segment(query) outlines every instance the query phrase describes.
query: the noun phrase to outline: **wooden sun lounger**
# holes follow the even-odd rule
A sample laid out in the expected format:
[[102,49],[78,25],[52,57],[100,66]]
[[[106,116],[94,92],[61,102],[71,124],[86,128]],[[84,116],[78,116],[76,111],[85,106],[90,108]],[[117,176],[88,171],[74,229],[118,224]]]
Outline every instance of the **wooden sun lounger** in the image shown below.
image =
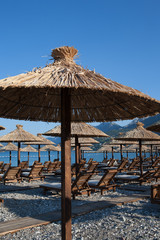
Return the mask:
[[[92,189],[88,186],[88,182],[92,175],[92,173],[80,173],[77,177],[72,183],[71,189],[73,200],[78,195],[86,194],[87,193],[89,197]],[[40,185],[41,189],[42,187],[45,195],[47,191],[50,190],[57,192],[61,192],[61,183],[58,183],[57,182],[53,183]]]
[[103,192],[107,190],[111,190],[115,191],[117,184],[115,184],[113,178],[114,180],[115,175],[117,174],[117,170],[107,170],[100,179],[101,180],[90,180],[88,181],[88,185],[93,189],[91,190],[95,189],[94,190],[96,189],[101,190],[101,195],[103,195]]
[[153,175],[155,172],[155,170],[148,170],[150,171],[146,171],[142,176],[136,175],[122,174],[115,176],[114,180],[116,181],[127,182],[136,182],[140,183],[140,185],[144,182],[150,182],[154,180]]
[[45,176],[43,174],[42,176],[43,165],[39,164],[35,164],[34,166],[33,164],[31,171],[29,172],[23,172],[21,173],[21,177],[24,179],[28,179],[29,183],[31,180],[36,180],[41,179],[39,180],[44,180]]
[[9,167],[7,171],[5,173],[1,174],[0,175],[0,181],[2,181],[5,186],[6,181],[7,182],[21,182],[21,179],[20,174],[21,168],[19,167]]

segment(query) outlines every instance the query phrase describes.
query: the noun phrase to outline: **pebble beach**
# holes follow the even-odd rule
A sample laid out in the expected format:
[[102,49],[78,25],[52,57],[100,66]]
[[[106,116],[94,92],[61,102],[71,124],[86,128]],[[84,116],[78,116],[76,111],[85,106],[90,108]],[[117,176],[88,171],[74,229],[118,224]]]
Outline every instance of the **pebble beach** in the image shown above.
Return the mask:
[[[95,239],[102,240],[107,239],[111,240],[117,239],[122,240],[139,239],[143,239],[147,240],[152,239],[156,240],[160,239],[160,205],[150,203],[150,199],[144,199],[139,201],[119,206],[110,207],[102,210],[96,210],[90,213],[79,216],[72,219],[72,238],[75,240]],[[34,181],[30,183],[24,181],[21,183],[7,184],[6,186],[2,185],[1,186],[0,198],[4,198],[4,204],[1,204],[0,209],[0,221],[8,221],[29,216],[33,217],[39,214],[50,212],[48,211],[60,210],[61,206],[60,195],[49,192],[44,196],[42,189],[38,186],[43,183],[40,181]],[[7,234],[0,237],[0,239],[5,239],[9,240],[14,239],[48,239],[54,239],[56,240],[61,239],[61,224],[59,220],[50,224],[18,231],[12,234]],[[84,195],[76,197],[76,200],[72,200],[72,205],[76,206],[88,203],[106,201],[109,199],[124,196],[129,196],[136,193],[141,193],[138,191],[128,191],[123,189],[117,188],[116,192],[109,191],[105,192],[103,196],[100,195],[100,192],[94,193],[89,197]],[[146,184],[144,187],[150,193],[150,184]],[[11,191],[15,186],[17,187],[17,191]],[[20,188],[27,188],[28,186],[33,188],[21,190]],[[137,184],[137,190],[139,187]],[[7,190],[4,193],[3,190]]]

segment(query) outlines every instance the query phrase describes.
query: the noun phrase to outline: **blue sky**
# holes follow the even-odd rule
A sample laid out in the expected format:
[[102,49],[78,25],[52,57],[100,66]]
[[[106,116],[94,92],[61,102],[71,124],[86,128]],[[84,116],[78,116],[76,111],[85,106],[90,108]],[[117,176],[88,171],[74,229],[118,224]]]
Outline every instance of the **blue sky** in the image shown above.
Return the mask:
[[[26,72],[38,66],[44,67],[49,62],[51,49],[66,45],[73,46],[79,50],[79,58],[75,61],[79,64],[90,69],[94,69],[106,77],[125,85],[135,88],[159,100],[160,100],[159,88],[160,84],[160,13],[160,0],[83,0],[79,1],[29,0],[25,1],[17,0],[6,0],[0,2],[0,79]],[[0,124],[8,128],[4,131],[0,131],[0,135],[7,133],[15,128],[16,123],[20,123],[24,125],[24,129],[34,134],[48,130],[56,125],[53,123],[29,122],[13,120],[0,119]]]

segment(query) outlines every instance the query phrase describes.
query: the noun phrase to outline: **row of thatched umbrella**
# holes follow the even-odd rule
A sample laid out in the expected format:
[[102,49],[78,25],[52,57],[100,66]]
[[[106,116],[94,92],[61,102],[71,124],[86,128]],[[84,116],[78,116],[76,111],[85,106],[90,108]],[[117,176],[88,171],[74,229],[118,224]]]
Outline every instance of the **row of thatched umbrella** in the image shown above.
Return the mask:
[[78,122],[82,121],[87,122],[95,121],[99,122],[106,121],[112,121],[128,119],[132,119],[136,117],[143,117],[155,114],[160,112],[160,102],[134,89],[125,86],[106,78],[101,75],[77,65],[73,60],[79,51],[72,47],[61,47],[53,50],[51,54],[55,61],[53,64],[50,64],[43,68],[35,69],[33,71],[13,77],[5,78],[0,81],[0,117],[28,120],[52,122],[61,122],[61,135],[62,157],[62,207],[62,239],[71,239],[71,146],[70,142],[71,132],[71,122]]

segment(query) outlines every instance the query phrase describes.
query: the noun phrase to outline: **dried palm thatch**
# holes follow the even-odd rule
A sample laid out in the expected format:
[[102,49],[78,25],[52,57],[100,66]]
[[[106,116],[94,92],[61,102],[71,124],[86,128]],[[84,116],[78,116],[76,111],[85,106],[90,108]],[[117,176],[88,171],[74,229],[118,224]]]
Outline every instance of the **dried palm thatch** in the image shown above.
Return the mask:
[[61,151],[61,150],[60,146],[46,145],[44,146],[41,148],[40,147],[40,151]]
[[3,146],[0,150],[1,151],[18,151],[18,147],[14,144],[13,143],[9,143],[5,146]]
[[[94,145],[90,143],[89,143],[80,143],[80,147],[82,147],[87,146],[85,147],[89,146],[87,147],[92,146]],[[74,143],[70,145],[72,146],[70,147],[75,147],[75,143]]]
[[54,142],[49,140],[42,136],[43,135],[39,133],[38,135],[37,133],[37,137],[38,137],[40,141],[34,141],[36,142],[32,141],[28,142],[24,142],[24,145],[51,145],[56,144]]
[[106,152],[107,151],[108,152],[112,152],[112,146],[108,145],[104,145],[100,147],[97,151],[98,152]]
[[150,131],[145,129],[143,126],[144,124],[140,122],[138,122],[136,128],[130,131],[129,131],[122,136],[115,139],[119,140],[132,141],[138,140],[137,141],[139,140],[148,141],[156,141],[154,140],[160,141],[160,136]]
[[[77,136],[82,137],[109,137],[109,136],[100,130],[88,124],[81,122],[77,123],[71,123],[71,136],[73,137]],[[61,125],[59,125],[54,128],[44,133],[43,134],[43,135],[52,136],[61,136]]]
[[[78,139],[78,143],[81,144],[89,144],[94,143],[92,144],[99,143],[98,141],[93,138],[86,137],[88,138],[82,137],[84,138],[79,137]],[[71,144],[75,144],[75,138],[72,137],[71,140]]]
[[6,128],[2,126],[0,126],[0,130],[5,130]]
[[0,137],[0,142],[22,142],[29,141],[33,142],[34,141],[41,141],[41,139],[28,132],[24,130],[22,125],[16,125],[17,129],[16,129],[13,131],[5,135]]
[[12,77],[5,78],[0,81],[0,117],[17,119],[53,122],[61,121],[61,116],[60,112],[61,106],[61,88],[69,88],[71,97],[71,121],[83,121],[87,122],[96,121],[114,121],[122,119],[132,119],[136,117],[142,117],[154,114],[160,112],[160,102],[137,90],[123,85],[106,78],[99,74],[84,68],[76,64],[73,60],[78,51],[72,47],[62,47],[53,50],[51,54],[55,61],[54,63],[50,64],[43,68],[35,68],[33,71],[25,73]]
[[23,148],[22,147],[20,151],[23,152],[37,152],[37,150],[31,146],[29,145],[27,146]]
[[151,125],[145,129],[156,132],[160,132],[160,121],[157,121],[155,124]]
[[[82,146],[81,149],[83,151],[92,151],[92,149],[91,148],[86,146]],[[73,151],[75,151],[75,148],[73,148]]]
[[3,147],[5,145],[0,144],[0,147]]
[[[137,143],[134,141],[131,143],[130,141],[126,141],[122,140],[124,141],[113,139],[108,143],[111,145],[122,145],[120,144],[127,145]],[[122,136],[122,135],[121,134],[121,136]]]

